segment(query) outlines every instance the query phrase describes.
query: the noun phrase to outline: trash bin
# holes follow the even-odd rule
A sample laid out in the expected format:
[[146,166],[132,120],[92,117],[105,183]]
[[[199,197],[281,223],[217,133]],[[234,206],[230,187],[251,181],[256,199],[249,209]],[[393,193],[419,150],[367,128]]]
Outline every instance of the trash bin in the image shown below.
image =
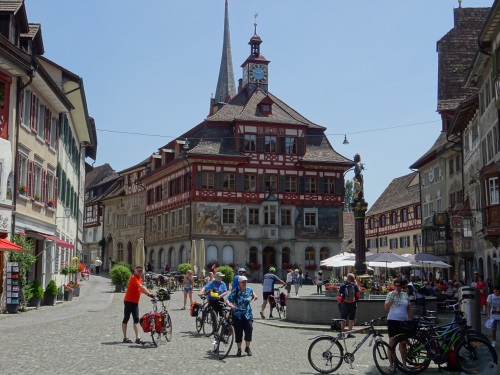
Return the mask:
[[477,331],[481,332],[481,316],[480,311],[479,290],[472,287],[467,286],[459,288],[459,301],[462,301],[461,306],[460,304],[461,311],[465,313],[467,320],[467,324]]

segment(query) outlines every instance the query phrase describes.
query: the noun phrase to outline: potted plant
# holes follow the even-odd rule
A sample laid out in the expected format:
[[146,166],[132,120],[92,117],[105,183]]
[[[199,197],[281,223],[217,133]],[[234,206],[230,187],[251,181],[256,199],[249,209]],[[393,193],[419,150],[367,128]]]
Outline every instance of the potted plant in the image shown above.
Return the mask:
[[188,270],[192,270],[193,268],[194,267],[190,264],[186,263],[182,263],[178,265],[178,270],[180,274],[185,275]]
[[37,202],[39,202],[41,198],[42,197],[38,194],[35,194],[34,196],[34,200]]
[[40,307],[42,298],[44,293],[43,287],[37,279],[34,279],[31,284],[28,285],[30,292],[31,295],[29,301],[29,305],[38,309]]
[[73,296],[75,297],[79,297],[80,293],[80,287],[81,285],[76,281],[71,281],[68,283],[73,289]]
[[64,300],[67,301],[71,301],[73,297],[73,289],[70,284],[65,284],[64,287]]
[[120,292],[124,291],[127,284],[132,274],[129,268],[128,268],[123,265],[115,265],[110,271],[111,281],[115,288],[115,292]]
[[54,280],[50,280],[45,289],[44,294],[43,304],[49,306],[54,306],[55,304],[56,298],[58,294],[58,289],[56,284]]
[[26,185],[22,184],[20,184],[19,187],[19,194],[22,195],[26,195],[26,191],[27,191]]
[[47,203],[47,206],[50,208],[55,208],[56,204],[56,200],[55,199],[51,199],[53,200],[49,200]]
[[328,284],[325,288],[325,296],[328,297],[337,297],[338,291],[338,289],[336,285],[332,284]]

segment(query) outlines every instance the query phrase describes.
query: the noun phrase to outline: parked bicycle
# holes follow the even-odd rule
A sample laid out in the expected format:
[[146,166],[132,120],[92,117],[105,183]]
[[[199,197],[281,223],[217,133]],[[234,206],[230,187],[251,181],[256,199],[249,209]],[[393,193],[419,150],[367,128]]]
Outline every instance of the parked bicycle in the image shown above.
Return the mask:
[[[285,318],[286,316],[286,298],[287,300],[286,294],[281,290],[285,287],[283,286],[279,288],[274,288],[274,296],[273,294],[274,302],[274,307],[278,314],[279,319]],[[270,300],[270,304],[272,303]]]
[[197,315],[195,319],[196,319],[196,329],[199,334],[203,329],[203,334],[207,337],[211,336],[214,332],[217,319],[215,311],[208,305],[207,296],[205,295],[199,296],[202,300],[202,304],[200,304],[199,310]]
[[[308,356],[309,362],[314,369],[321,373],[331,373],[337,370],[341,366],[343,361],[349,364],[352,370],[355,359],[355,354],[371,336],[370,346],[375,342],[373,349],[373,359],[378,370],[383,374],[394,374],[396,371],[395,366],[390,367],[395,360],[394,354],[389,344],[382,339],[383,335],[374,328],[375,323],[379,324],[387,317],[380,317],[364,323],[365,327],[358,329],[339,333],[337,336],[323,335],[312,338],[313,342],[309,345]],[[368,330],[364,338],[357,344],[352,352],[349,352],[346,342],[348,334],[365,331]]]
[[[222,305],[222,313],[219,318],[216,329],[214,333],[214,340],[213,344],[214,348],[214,352],[220,360],[224,359],[229,353],[231,349],[234,342],[235,334],[234,328],[232,324],[233,315],[233,310],[222,302],[218,302]],[[235,309],[234,311],[243,311],[240,309]]]
[[[171,318],[165,305],[164,301],[170,300],[170,294],[167,290],[162,288],[158,292],[151,300],[153,308],[149,314],[145,314],[141,319],[140,323],[144,332],[150,333],[153,345],[156,347],[161,343],[163,338],[167,341],[171,341],[172,337],[172,330],[173,330]],[[160,310],[157,305],[159,300],[162,304]]]
[[457,367],[460,372],[471,374],[479,374],[486,370],[493,363],[498,364],[497,353],[490,343],[487,337],[480,332],[473,330],[467,323],[465,315],[459,308],[461,301],[453,305],[454,315],[452,322],[438,327],[420,319],[405,322],[401,325],[407,332],[397,336],[393,347],[395,355],[397,368],[408,374],[418,374],[426,370],[432,361],[440,366],[445,363],[450,362]]

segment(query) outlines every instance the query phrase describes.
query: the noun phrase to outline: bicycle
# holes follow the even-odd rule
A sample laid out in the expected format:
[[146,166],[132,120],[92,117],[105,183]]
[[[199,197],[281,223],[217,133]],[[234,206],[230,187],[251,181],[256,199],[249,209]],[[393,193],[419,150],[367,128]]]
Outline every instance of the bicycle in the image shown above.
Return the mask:
[[146,284],[146,288],[151,291],[153,291],[154,288],[153,275],[151,272],[146,272],[145,274]]
[[[234,328],[232,324],[232,316],[233,310],[229,307],[224,304],[224,302],[218,302],[222,305],[222,314],[220,315],[216,330],[214,332],[214,352],[220,360],[224,359],[229,353],[231,349],[234,342],[235,333]],[[235,311],[243,311],[240,309],[235,309]]]
[[[382,339],[383,335],[374,328],[375,322],[379,323],[387,318],[385,317],[379,317],[363,324],[365,327],[358,329],[339,333],[337,336],[323,335],[315,337],[309,340],[314,340],[310,345],[308,351],[308,358],[309,362],[314,369],[321,373],[331,373],[337,370],[341,366],[343,361],[349,364],[352,370],[355,359],[355,354],[370,336],[372,338],[369,344],[370,347],[375,342],[373,349],[373,359],[378,370],[383,374],[394,374],[396,371],[396,366],[391,366],[395,361],[395,356],[389,344]],[[348,334],[365,331],[368,330],[365,336],[356,346],[352,352],[349,352],[346,343],[346,339]]]
[[[141,325],[144,331],[150,333],[152,340],[153,346],[158,347],[158,345],[161,341],[162,335],[168,343],[172,338],[172,323],[171,318],[163,301],[170,299],[170,293],[165,289],[160,289],[157,294],[150,299],[153,306],[153,310],[149,314],[145,314],[141,319]],[[159,300],[161,303],[161,308],[159,311],[157,304]]]
[[[454,355],[454,361],[459,371],[471,374],[479,374],[488,367],[490,362],[498,363],[497,354],[486,336],[467,325],[465,314],[458,309],[462,301],[452,305],[454,312],[454,317],[451,323],[436,327],[418,319],[402,323],[402,328],[409,332],[396,336],[393,349],[396,360],[396,367],[406,374],[418,374],[426,370],[432,361],[440,366],[450,360],[451,355]],[[395,350],[399,345],[401,350]],[[406,357],[406,362],[403,358],[404,353]]]
[[281,289],[285,287],[283,286],[279,288],[274,288],[274,296],[275,304],[276,304],[275,308],[278,313],[278,315],[279,319],[287,317],[286,316],[286,297],[285,293],[279,291]]
[[196,329],[199,334],[203,329],[203,334],[207,337],[211,336],[214,332],[214,324],[217,320],[216,315],[212,308],[208,304],[207,297],[204,295],[200,296],[203,302],[200,306],[200,310],[196,318]]

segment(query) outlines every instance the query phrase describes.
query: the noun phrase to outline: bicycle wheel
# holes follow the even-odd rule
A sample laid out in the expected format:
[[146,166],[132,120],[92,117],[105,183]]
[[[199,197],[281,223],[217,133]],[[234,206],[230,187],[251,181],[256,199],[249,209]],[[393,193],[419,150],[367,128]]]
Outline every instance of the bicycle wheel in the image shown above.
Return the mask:
[[469,374],[480,374],[493,367],[498,363],[498,358],[495,349],[491,346],[490,342],[479,337],[469,337],[466,339],[459,341],[455,347],[455,358],[459,371]]
[[235,335],[233,325],[228,324],[223,326],[220,333],[218,343],[217,342],[216,354],[220,360],[224,359],[229,353],[232,347],[234,340]]
[[376,342],[373,348],[373,358],[376,366],[380,373],[385,374],[392,374],[396,373],[396,368],[395,364],[396,360],[393,352],[389,344],[381,340]]
[[281,305],[278,301],[278,299],[276,299],[277,302],[276,307],[276,311],[277,309],[279,319],[281,319]]
[[199,334],[200,333],[203,327],[203,321],[204,311],[202,311],[202,313],[198,315],[195,319],[196,325],[196,330]]
[[[403,372],[409,374],[418,374],[426,370],[430,364],[432,356],[425,343],[418,335],[412,334],[404,334],[396,337],[396,340],[392,348],[396,362],[396,367]],[[402,366],[404,362],[403,358],[406,354],[406,367]]]
[[282,309],[281,314],[283,317],[284,318],[286,318],[286,306],[281,305],[281,311]]
[[173,330],[172,323],[170,315],[167,312],[164,318],[162,329],[161,336],[163,336],[168,343],[172,340],[172,334]]
[[158,346],[157,339],[155,337],[157,333],[155,329],[155,324],[154,317],[150,317],[149,319],[150,325],[151,332],[150,330],[150,332],[153,343],[153,344],[156,348]]
[[339,342],[333,337],[323,336],[325,337],[320,337],[314,340],[309,347],[308,352],[308,360],[312,367],[317,371],[321,373],[331,373],[337,370],[341,366],[343,358],[343,349]]
[[215,327],[217,323],[217,317],[214,311],[210,310],[207,310],[204,317],[203,326],[203,332],[206,337],[210,336],[216,331]]

